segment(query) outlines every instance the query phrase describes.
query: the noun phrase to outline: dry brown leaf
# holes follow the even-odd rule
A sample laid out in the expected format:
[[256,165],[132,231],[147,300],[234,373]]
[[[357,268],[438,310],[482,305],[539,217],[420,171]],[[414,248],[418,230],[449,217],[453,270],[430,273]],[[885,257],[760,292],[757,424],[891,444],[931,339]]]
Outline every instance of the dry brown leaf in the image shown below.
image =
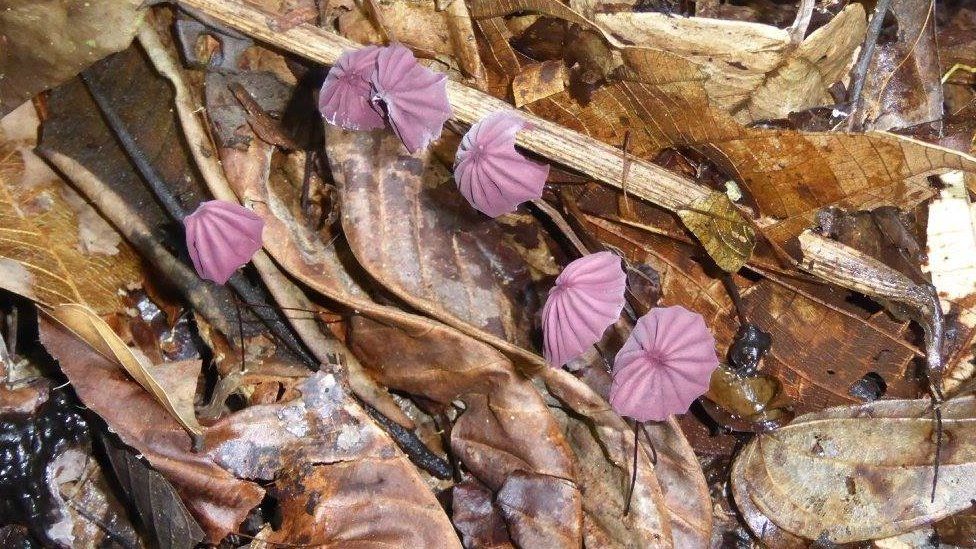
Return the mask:
[[141,386],[157,400],[177,422],[195,437],[200,437],[204,430],[196,419],[193,406],[197,380],[201,366],[200,360],[185,361],[152,367],[136,356],[107,323],[88,307],[78,304],[62,304],[50,310],[50,316],[103,356],[119,365]]
[[261,502],[265,491],[255,484],[237,479],[202,455],[191,452],[191,440],[185,431],[162,406],[115,363],[98,352],[61,325],[40,315],[41,342],[52,356],[56,358],[81,401],[94,412],[102,417],[123,442],[137,450],[176,487],[177,491],[206,533],[208,542],[217,543],[231,531],[235,531],[251,510]]
[[206,455],[239,477],[275,481],[275,493],[282,510],[282,526],[267,538],[271,541],[347,547],[401,546],[406,547],[461,547],[446,514],[409,460],[356,403],[345,384],[335,374],[322,371],[311,375],[299,386],[300,398],[277,404],[251,406],[224,419],[208,429]]
[[928,399],[881,401],[856,407],[829,409],[802,417],[772,433],[761,435],[749,444],[737,458],[731,476],[737,501],[746,499],[781,529],[804,538],[839,543],[889,537],[907,532],[969,507],[975,455],[972,445],[966,444],[976,410],[976,399],[967,397],[946,402],[942,407],[943,435],[938,486],[932,500],[933,467],[936,444],[935,423]]
[[5,50],[0,59],[0,73],[4,76],[0,83],[0,115],[5,114],[33,96],[70,78],[92,63],[107,55],[124,49],[132,39],[142,19],[144,3],[140,0],[90,0],[81,4],[71,0],[12,0],[5,3],[0,13],[0,40]]
[[598,14],[594,22],[637,47],[655,48],[669,52],[698,65],[704,76],[702,85],[712,104],[733,116],[737,122],[744,124],[759,120],[785,118],[789,113],[835,102],[827,91],[834,82],[841,80],[854,61],[854,55],[863,40],[867,21],[861,4],[850,4],[837,15],[797,45],[792,41],[788,30],[760,24],[717,19],[673,17],[667,14],[647,12]]
[[141,280],[142,276],[138,258],[105,221],[33,153],[39,122],[33,105],[26,103],[2,119],[2,141],[0,145],[0,286],[49,307],[64,303],[86,303],[102,314],[119,311],[126,306],[118,291]]
[[686,207],[679,209],[677,213],[688,229],[695,235],[717,265],[724,270],[733,273],[739,270],[750,258],[756,242],[752,229],[741,217],[736,208],[726,194],[719,192],[714,192],[704,198],[694,201]]
[[[849,391],[852,384],[869,372],[876,372],[886,380],[889,395],[898,398],[917,397],[921,387],[915,375],[914,360],[922,353],[904,340],[909,333],[907,323],[894,320],[885,312],[866,311],[849,300],[850,295],[825,289],[817,285],[776,275],[772,272],[762,271],[770,277],[757,283],[740,276],[735,279],[741,289],[745,315],[763,330],[772,334],[773,346],[764,361],[764,372],[779,379],[786,397],[802,412],[856,401]],[[721,357],[732,342],[737,326],[732,303],[720,280],[702,266],[693,246],[659,234],[650,233],[646,228],[667,227],[659,210],[635,203],[636,218],[645,220],[644,229],[625,219],[617,203],[600,196],[611,191],[594,186],[578,197],[581,208],[616,220],[584,215],[585,227],[602,241],[621,250],[634,263],[647,263],[660,273],[663,305],[681,305],[703,315],[716,337]]]
[[330,126],[326,127],[326,152],[342,197],[344,233],[359,263],[380,283],[419,310],[503,351],[527,371],[538,371],[548,366],[533,350],[533,315],[540,305],[543,288],[536,287],[525,262],[505,240],[507,225],[495,223],[471,208],[458,192],[449,171],[426,152],[409,155],[392,133],[347,132]]
[[568,83],[569,77],[568,69],[564,60],[550,60],[539,63],[535,63],[525,66],[512,78],[512,94],[515,106],[519,107],[564,91]]

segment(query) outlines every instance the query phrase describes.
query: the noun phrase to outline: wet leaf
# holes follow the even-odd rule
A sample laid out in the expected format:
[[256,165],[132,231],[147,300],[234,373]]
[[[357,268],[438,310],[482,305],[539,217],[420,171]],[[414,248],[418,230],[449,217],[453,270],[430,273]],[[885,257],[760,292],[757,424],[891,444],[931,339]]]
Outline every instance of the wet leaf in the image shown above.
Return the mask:
[[49,307],[64,303],[87,303],[101,313],[119,312],[126,306],[117,293],[127,286],[141,281],[142,275],[138,258],[113,229],[33,152],[39,122],[33,106],[28,102],[2,119],[2,142],[0,146],[0,277],[0,286]]
[[343,200],[343,229],[357,260],[378,282],[418,309],[501,350],[530,372],[548,367],[534,351],[533,316],[541,304],[544,288],[535,286],[527,264],[505,240],[506,225],[493,222],[470,207],[461,196],[449,172],[424,151],[410,156],[390,133],[347,132],[331,127],[326,128],[328,157]]
[[492,491],[474,479],[467,479],[454,485],[452,489],[452,521],[463,537],[465,548],[504,548],[508,549],[513,547],[500,511],[494,502]]
[[0,40],[5,50],[0,59],[0,74],[4,75],[0,89],[0,115],[5,114],[43,90],[51,88],[72,77],[90,64],[111,53],[122,50],[129,44],[142,20],[144,3],[139,0],[94,0],[81,4],[68,0],[14,0],[6,3],[0,13]]
[[167,411],[147,392],[130,378],[116,363],[90,348],[85,342],[59,324],[41,316],[41,342],[52,356],[58,359],[61,369],[69,379],[79,398],[86,406],[103,418],[124,443],[134,448],[171,482],[204,531],[208,542],[215,543],[237,528],[253,507],[259,504],[265,492],[254,483],[239,480],[204,456],[191,452],[191,439]]
[[176,421],[195,437],[202,436],[203,428],[196,419],[193,405],[197,378],[200,372],[201,364],[199,360],[192,360],[153,366],[136,356],[107,323],[89,308],[74,303],[56,306],[50,313],[53,318],[103,356],[121,366],[132,378],[158,401]]
[[941,450],[939,480],[935,495],[931,500],[936,425],[927,399],[911,401],[882,401],[849,408],[835,408],[801,417],[775,432],[758,436],[737,458],[732,476],[737,502],[745,498],[781,529],[801,537],[839,543],[888,537],[907,532],[969,507],[969,489],[976,455],[965,441],[976,410],[976,399],[967,397],[947,402],[943,407],[943,444]]
[[755,235],[749,225],[744,221],[736,208],[725,193],[713,192],[703,199],[695,201],[686,208],[678,211],[679,216],[691,232],[695,235],[714,261],[723,269],[730,272],[736,272],[748,261],[755,245]]

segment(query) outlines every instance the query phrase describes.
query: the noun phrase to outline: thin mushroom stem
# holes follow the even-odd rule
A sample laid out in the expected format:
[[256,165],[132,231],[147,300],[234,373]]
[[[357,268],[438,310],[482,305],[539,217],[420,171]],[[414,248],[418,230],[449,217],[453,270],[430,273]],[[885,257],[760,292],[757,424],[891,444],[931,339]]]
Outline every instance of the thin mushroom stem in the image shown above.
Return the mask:
[[628,515],[630,510],[634,491],[635,490],[637,473],[637,464],[639,448],[638,439],[640,424],[638,420],[634,419],[634,445],[632,469],[631,480],[624,512],[624,516]]

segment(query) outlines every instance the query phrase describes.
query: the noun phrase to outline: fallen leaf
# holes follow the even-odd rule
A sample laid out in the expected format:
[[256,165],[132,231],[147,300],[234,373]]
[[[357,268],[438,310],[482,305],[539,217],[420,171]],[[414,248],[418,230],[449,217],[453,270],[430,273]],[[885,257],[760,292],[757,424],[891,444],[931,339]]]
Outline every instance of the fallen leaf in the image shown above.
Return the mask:
[[[886,204],[908,209],[934,195],[924,176],[954,169],[976,172],[976,160],[969,156],[904,137],[886,133],[803,132],[743,126],[729,112],[718,106],[702,84],[706,77],[700,65],[666,50],[627,46],[618,48],[623,64],[605,84],[595,89],[587,102],[580,102],[567,91],[535,102],[526,107],[532,113],[618,147],[630,132],[630,153],[645,159],[670,146],[695,149],[715,164],[758,206],[756,225],[777,245],[784,245],[810,225],[818,209],[835,204],[850,209],[867,209]],[[539,0],[531,2],[531,9],[583,25],[594,26],[561,4]],[[501,16],[526,7],[520,3],[484,1],[493,8],[482,13],[473,8],[476,17]],[[506,59],[514,55],[508,42],[495,36],[488,41],[495,58]],[[512,70],[510,64],[488,63],[489,72]],[[494,78],[512,78],[514,74],[502,73]]]
[[349,251],[326,230],[312,231],[301,209],[296,187],[271,169],[270,151],[255,149],[246,154],[229,147],[221,150],[223,167],[228,170],[228,179],[240,196],[254,202],[254,209],[265,221],[265,239],[279,244],[268,250],[283,268],[311,289],[358,312],[351,320],[349,346],[382,385],[420,396],[445,407],[456,400],[464,401],[465,409],[453,426],[451,442],[454,452],[474,477],[496,492],[515,469],[566,479],[574,479],[571,452],[542,400],[529,381],[517,374],[510,361],[496,350],[443,324],[376,303],[352,275],[361,275]]
[[82,402],[105,420],[122,441],[144,455],[151,465],[171,482],[204,531],[208,542],[217,543],[238,526],[253,508],[261,502],[265,491],[255,484],[237,479],[205,457],[191,452],[191,439],[171,415],[147,392],[130,378],[116,363],[88,347],[86,343],[61,325],[41,315],[39,319],[42,344],[58,362]]
[[28,102],[3,118],[0,148],[0,236],[0,286],[49,307],[64,303],[87,303],[102,314],[121,311],[126,305],[117,293],[131,284],[140,282],[142,274],[138,258],[129,247],[120,242],[117,234],[63,181],[33,153],[39,122],[33,106]]
[[494,501],[492,491],[472,477],[452,486],[452,522],[461,534],[466,548],[505,549],[514,549],[500,511]]
[[204,532],[182,502],[173,486],[162,475],[140,460],[131,452],[105,437],[103,441],[108,459],[116,478],[128,500],[158,546],[189,549],[195,546],[203,540]]
[[936,37],[936,8],[934,2],[920,2],[901,0],[892,0],[889,13],[894,17],[896,31],[893,39],[879,40],[866,73],[862,94],[863,110],[851,114],[860,117],[859,122],[872,129],[885,130],[896,128],[905,128],[929,122],[936,122],[943,118],[942,70]]
[[737,458],[731,476],[737,502],[745,498],[770,520],[785,531],[808,539],[842,543],[895,536],[933,522],[970,506],[967,484],[971,483],[973,462],[976,458],[971,447],[963,442],[976,411],[976,400],[971,396],[946,402],[942,408],[943,437],[938,484],[932,498],[934,452],[936,445],[935,424],[928,399],[880,401],[855,407],[829,409],[797,418],[793,423],[772,433],[760,435],[748,445]]
[[566,413],[557,415],[563,424],[570,445],[575,452],[581,487],[585,496],[581,502],[585,512],[583,528],[585,546],[598,547],[666,547],[672,544],[671,519],[647,449],[643,447],[638,460],[637,482],[628,515],[624,515],[629,489],[634,449],[633,429],[611,410],[609,404],[590,390],[585,384],[562,370],[549,370],[545,378],[546,386],[552,395],[568,409]]
[[825,25],[817,29],[796,45],[787,30],[760,24],[698,17],[676,18],[663,13],[646,12],[597,14],[593,22],[634,46],[664,50],[698,65],[703,75],[702,85],[711,103],[733,116],[738,123],[746,124],[759,120],[785,118],[789,113],[835,102],[828,91],[831,85],[842,78],[854,62],[854,55],[862,42],[867,24],[864,9],[860,4],[849,4]]
[[4,75],[0,89],[0,115],[5,114],[43,90],[51,88],[72,77],[89,65],[105,56],[123,49],[129,44],[142,20],[144,4],[139,0],[92,0],[82,5],[69,0],[14,0],[6,3],[0,14],[0,40],[4,45],[4,54],[0,59],[0,74]]
[[342,197],[344,233],[358,262],[384,286],[419,310],[499,349],[531,373],[547,367],[534,350],[533,316],[541,304],[543,288],[536,286],[526,264],[503,238],[507,225],[494,223],[470,207],[456,188],[449,172],[426,152],[409,155],[392,134],[349,132],[328,126],[326,152]]
[[311,375],[299,388],[301,398],[279,404],[251,406],[227,417],[208,429],[208,444],[204,454],[239,477],[275,481],[275,492],[284,517],[281,527],[268,537],[269,541],[359,547],[382,545],[412,547],[460,547],[456,534],[433,494],[408,459],[361,408],[335,374],[321,371]]
[[118,364],[141,386],[158,401],[176,421],[195,437],[202,437],[203,429],[196,418],[193,406],[197,379],[200,373],[201,363],[198,359],[153,366],[144,363],[93,310],[78,304],[62,304],[50,310],[50,316],[106,358]]
[[962,172],[951,172],[941,177],[946,186],[935,200],[929,204],[927,230],[928,262],[921,267],[930,274],[945,313],[954,316],[964,333],[960,334],[958,346],[946,360],[946,388],[951,390],[970,379],[973,373],[974,341],[976,337],[976,256],[976,208],[971,204]]
[[688,229],[692,232],[719,267],[726,271],[734,273],[747,263],[755,246],[755,235],[741,217],[733,204],[725,193],[713,192],[703,199],[694,201],[686,208],[679,209],[677,213]]
[[519,73],[512,78],[512,93],[515,107],[519,107],[561,92],[566,89],[569,77],[568,69],[565,62],[561,60],[550,60],[524,66]]

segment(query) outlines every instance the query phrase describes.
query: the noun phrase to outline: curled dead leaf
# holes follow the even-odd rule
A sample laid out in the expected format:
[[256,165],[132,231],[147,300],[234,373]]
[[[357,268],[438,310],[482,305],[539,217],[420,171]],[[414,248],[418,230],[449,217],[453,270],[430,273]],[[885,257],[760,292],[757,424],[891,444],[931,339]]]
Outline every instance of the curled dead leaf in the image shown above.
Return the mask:
[[[103,356],[119,365],[141,386],[149,393],[194,437],[201,437],[204,430],[196,419],[193,404],[196,387],[196,380],[199,375],[201,364],[199,360],[186,361],[155,367],[149,365],[139,358],[97,314],[86,306],[78,304],[62,304],[50,310],[50,316]],[[159,374],[165,372],[168,383]],[[180,372],[174,376],[174,369]]]

